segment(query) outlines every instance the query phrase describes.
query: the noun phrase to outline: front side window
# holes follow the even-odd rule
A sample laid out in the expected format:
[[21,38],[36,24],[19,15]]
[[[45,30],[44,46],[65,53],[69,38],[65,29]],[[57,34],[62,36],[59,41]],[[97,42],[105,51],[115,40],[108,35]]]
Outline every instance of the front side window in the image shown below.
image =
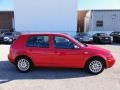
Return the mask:
[[55,48],[68,49],[73,49],[75,46],[75,44],[68,39],[63,37],[56,36],[53,38],[54,46]]
[[27,43],[27,47],[35,47],[44,48],[48,48],[49,46],[49,40],[48,36],[32,36],[28,39]]

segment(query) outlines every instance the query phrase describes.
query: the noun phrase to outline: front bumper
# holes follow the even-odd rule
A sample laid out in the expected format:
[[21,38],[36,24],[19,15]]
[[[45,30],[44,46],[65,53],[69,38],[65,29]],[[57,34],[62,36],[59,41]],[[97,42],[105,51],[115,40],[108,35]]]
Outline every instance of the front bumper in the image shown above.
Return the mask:
[[87,41],[81,41],[84,43],[93,43],[93,41],[91,40]]
[[103,43],[107,44],[112,43],[112,40],[110,39],[100,39],[100,42]]
[[115,63],[115,59],[112,57],[113,58],[108,58],[106,64],[107,65],[106,68],[108,68],[112,67]]
[[84,43],[92,43],[93,41],[94,40],[88,39],[86,40],[80,39],[77,41]]
[[3,42],[4,40],[1,36],[0,38],[0,42]]
[[4,42],[7,43],[12,43],[13,40],[11,39],[4,39]]

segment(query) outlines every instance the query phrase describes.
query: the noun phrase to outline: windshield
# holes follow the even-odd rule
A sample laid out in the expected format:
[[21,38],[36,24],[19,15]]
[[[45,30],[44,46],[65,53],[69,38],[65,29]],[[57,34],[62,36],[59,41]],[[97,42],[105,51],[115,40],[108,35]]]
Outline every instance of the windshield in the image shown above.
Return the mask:
[[112,35],[120,35],[120,32],[113,32]]
[[91,36],[87,33],[79,33],[76,35],[81,36]]
[[109,36],[105,33],[98,33],[98,36]]
[[4,33],[5,36],[9,36],[13,34],[11,33]]

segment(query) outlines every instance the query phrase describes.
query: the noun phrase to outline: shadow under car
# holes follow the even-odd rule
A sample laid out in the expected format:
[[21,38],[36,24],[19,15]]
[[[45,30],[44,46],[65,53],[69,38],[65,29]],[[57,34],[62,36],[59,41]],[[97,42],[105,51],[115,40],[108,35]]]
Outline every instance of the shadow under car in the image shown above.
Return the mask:
[[13,67],[16,67],[7,61],[0,61],[0,84],[3,83],[4,83],[14,80],[20,80],[31,79],[29,80],[34,79],[52,79],[50,80],[59,79],[74,78],[81,77],[85,77],[92,76],[92,75],[88,73],[83,70],[79,69],[73,69],[57,68],[37,68],[34,70],[30,72],[26,73],[22,73],[18,71]]

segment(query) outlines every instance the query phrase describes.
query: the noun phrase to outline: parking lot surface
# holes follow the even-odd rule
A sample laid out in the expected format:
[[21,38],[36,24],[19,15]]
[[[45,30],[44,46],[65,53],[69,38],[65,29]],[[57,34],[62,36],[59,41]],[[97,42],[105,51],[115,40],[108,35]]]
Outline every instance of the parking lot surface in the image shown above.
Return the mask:
[[120,45],[97,45],[97,46],[105,48],[111,51],[114,56],[116,60],[116,62],[114,66],[112,68],[104,70],[104,72],[98,75],[91,75],[87,73],[82,70],[78,69],[67,69],[49,68],[39,68],[32,71],[28,73],[22,73],[18,72],[14,66],[10,63],[8,62],[7,55],[9,51],[9,45],[0,45],[0,90],[120,90]]

